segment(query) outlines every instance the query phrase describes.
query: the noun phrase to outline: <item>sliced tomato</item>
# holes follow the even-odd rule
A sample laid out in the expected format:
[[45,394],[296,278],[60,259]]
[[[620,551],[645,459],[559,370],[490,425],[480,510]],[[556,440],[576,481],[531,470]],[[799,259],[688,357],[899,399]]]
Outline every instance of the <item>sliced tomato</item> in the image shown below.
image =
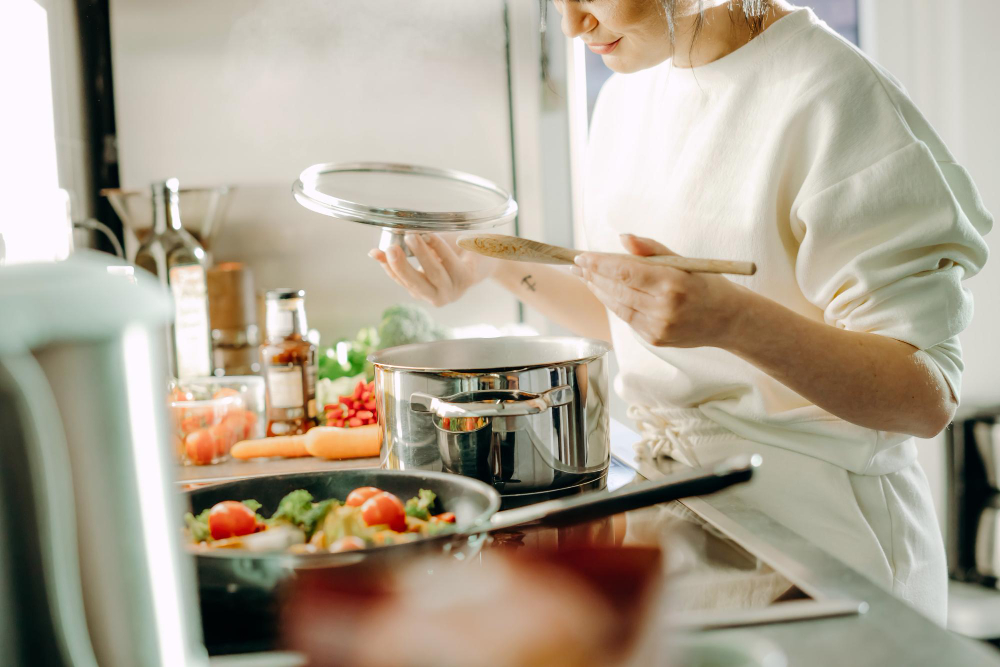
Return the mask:
[[256,532],[257,524],[255,513],[248,507],[242,503],[235,501],[223,501],[213,506],[209,514],[208,522],[211,536],[215,540],[246,535]]
[[353,490],[348,496],[345,502],[345,505],[350,506],[362,506],[369,498],[382,492],[382,490],[375,487],[367,486],[369,487],[360,487]]
[[366,545],[363,539],[355,536],[348,536],[341,538],[331,544],[328,550],[332,553],[355,550],[364,549]]
[[368,526],[383,525],[396,532],[406,532],[405,507],[398,497],[388,492],[382,492],[371,497],[361,506],[362,518]]

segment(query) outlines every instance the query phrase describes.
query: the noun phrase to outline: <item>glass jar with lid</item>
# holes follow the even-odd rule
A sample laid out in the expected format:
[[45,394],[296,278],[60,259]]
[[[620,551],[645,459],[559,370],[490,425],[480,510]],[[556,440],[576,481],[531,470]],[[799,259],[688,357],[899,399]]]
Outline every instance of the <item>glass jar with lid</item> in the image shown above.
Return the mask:
[[282,288],[268,291],[265,297],[265,340],[260,349],[261,370],[266,382],[267,394],[267,436],[302,434],[316,425],[316,405],[315,396],[317,372],[317,346],[309,339],[306,318],[304,290]]

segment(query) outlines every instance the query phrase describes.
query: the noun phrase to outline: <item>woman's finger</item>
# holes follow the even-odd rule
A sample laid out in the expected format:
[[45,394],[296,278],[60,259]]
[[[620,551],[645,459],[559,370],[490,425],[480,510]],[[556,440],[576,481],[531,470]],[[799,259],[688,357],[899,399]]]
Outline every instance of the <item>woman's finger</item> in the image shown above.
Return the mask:
[[662,324],[638,310],[617,300],[593,283],[587,282],[587,286],[596,297],[616,316],[648,340],[652,339],[656,334],[664,328]]
[[452,280],[438,255],[429,246],[419,234],[407,234],[405,240],[412,253],[419,261],[425,277],[438,292],[451,290]]
[[634,260],[629,257],[587,252],[577,256],[575,263],[583,269],[623,283],[630,287],[653,295],[665,293],[669,288],[669,282],[676,270],[666,267],[651,266]]
[[402,248],[393,245],[386,252],[388,263],[400,283],[413,294],[431,301],[437,297],[437,289],[430,283],[425,275],[410,265]]
[[677,255],[673,251],[656,241],[648,238],[635,236],[631,234],[622,234],[620,238],[623,246],[626,251],[632,254],[642,256],[667,255]]
[[427,245],[436,253],[445,269],[452,278],[453,282],[466,268],[458,254],[447,241],[436,234],[428,234],[424,239]]
[[658,312],[664,308],[664,303],[658,297],[632,287],[623,282],[611,279],[586,270],[580,270],[584,280],[595,285],[605,293],[617,301],[634,309],[645,312]]

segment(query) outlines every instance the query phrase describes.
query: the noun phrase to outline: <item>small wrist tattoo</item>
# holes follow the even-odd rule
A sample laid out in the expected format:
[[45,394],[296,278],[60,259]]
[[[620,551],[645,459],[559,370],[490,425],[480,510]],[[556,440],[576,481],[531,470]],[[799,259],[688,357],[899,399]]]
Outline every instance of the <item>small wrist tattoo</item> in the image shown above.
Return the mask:
[[531,281],[532,275],[530,274],[524,277],[521,281],[521,283],[525,284],[527,288],[533,292],[537,291],[536,290],[536,284]]

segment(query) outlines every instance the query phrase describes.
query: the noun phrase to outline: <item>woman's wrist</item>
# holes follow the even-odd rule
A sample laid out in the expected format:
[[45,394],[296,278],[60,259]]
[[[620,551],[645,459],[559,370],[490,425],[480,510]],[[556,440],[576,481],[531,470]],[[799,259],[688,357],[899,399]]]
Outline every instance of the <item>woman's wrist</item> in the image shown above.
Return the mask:
[[[746,287],[732,283],[732,290],[727,308],[729,315],[721,337],[715,346],[742,357],[752,353],[752,342],[760,336],[763,330],[768,328],[768,321],[776,318],[774,309],[768,306],[781,306]],[[772,326],[777,325],[776,321]]]

